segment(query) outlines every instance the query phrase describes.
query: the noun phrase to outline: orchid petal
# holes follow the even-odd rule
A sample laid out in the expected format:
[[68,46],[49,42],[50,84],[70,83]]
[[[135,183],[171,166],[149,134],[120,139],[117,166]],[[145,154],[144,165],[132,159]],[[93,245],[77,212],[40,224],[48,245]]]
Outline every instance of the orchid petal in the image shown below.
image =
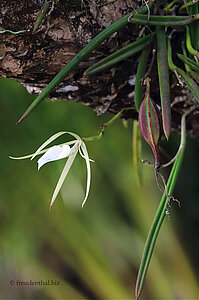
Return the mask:
[[59,145],[51,147],[38,161],[38,170],[45,164],[51,161],[54,161],[65,158],[65,157],[69,156],[71,150],[69,145],[63,144],[65,145],[59,146]]
[[[52,147],[48,148],[42,150],[37,153],[34,153],[23,156],[17,157],[9,156],[10,159],[19,160],[30,158],[34,156],[34,157],[42,154],[47,152],[47,151]],[[58,145],[61,146],[65,144],[66,145],[71,145],[76,143],[76,140],[72,140],[74,141],[70,141],[63,144]]]
[[84,142],[82,142],[81,147],[81,149],[83,153],[86,163],[87,169],[87,181],[86,194],[84,199],[82,203],[82,207],[83,207],[88,197],[89,192],[90,188],[91,179],[91,175],[90,162],[86,146]]
[[[86,159],[86,158],[82,152],[81,147],[79,148],[79,152],[82,158]],[[95,161],[89,158],[89,161],[94,162],[95,162]]]
[[60,190],[67,175],[71,167],[76,156],[78,152],[79,146],[79,141],[77,141],[75,145],[72,147],[71,152],[72,153],[69,157],[67,161],[61,174],[55,189],[51,200],[50,207],[51,208]]
[[68,134],[72,135],[74,137],[79,140],[80,138],[79,136],[71,132],[65,131],[61,131],[63,132],[59,132],[55,134],[52,136],[38,148],[32,157],[31,160],[34,159],[35,156],[41,153],[39,152],[42,150],[53,141],[62,135],[67,133]]

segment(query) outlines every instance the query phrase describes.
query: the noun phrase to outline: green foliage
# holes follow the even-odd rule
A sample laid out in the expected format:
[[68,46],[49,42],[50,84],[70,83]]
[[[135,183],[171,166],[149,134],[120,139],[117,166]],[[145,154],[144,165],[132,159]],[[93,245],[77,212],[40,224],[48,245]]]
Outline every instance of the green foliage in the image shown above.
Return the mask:
[[[153,169],[143,166],[143,185],[140,189],[136,184],[132,164],[132,154],[130,150],[132,126],[130,121],[128,130],[123,129],[119,120],[106,129],[103,139],[94,143],[88,143],[88,150],[95,162],[92,166],[93,179],[88,203],[82,210],[81,201],[83,196],[86,177],[80,170],[85,167],[81,159],[77,158],[60,193],[58,200],[50,213],[48,209],[52,187],[55,183],[65,162],[58,161],[48,165],[38,173],[36,162],[22,161],[12,161],[7,157],[11,154],[29,153],[41,144],[46,136],[50,136],[61,128],[65,129],[67,120],[67,129],[85,137],[88,133],[95,135],[101,124],[105,123],[110,117],[102,117],[98,119],[93,111],[79,103],[51,102],[45,100],[43,110],[39,110],[20,126],[16,126],[13,120],[27,102],[33,99],[20,85],[13,81],[2,79],[0,83],[0,109],[4,112],[1,117],[1,170],[0,174],[1,190],[1,230],[1,240],[0,299],[14,298],[28,299],[134,299],[132,287],[135,283],[140,256],[146,235],[156,209],[160,195],[154,182]],[[197,285],[193,259],[197,243],[193,236],[184,234],[184,223],[188,232],[193,231],[191,219],[196,218],[197,205],[194,201],[196,197],[197,176],[193,169],[198,153],[189,140],[185,161],[187,161],[186,172],[180,178],[176,193],[181,201],[182,209],[177,209],[175,203],[170,203],[170,217],[166,217],[162,234],[158,238],[158,243],[146,281],[146,287],[143,291],[143,299],[161,299],[163,296],[168,299],[174,299],[176,295],[183,299],[196,299]],[[60,281],[60,286],[10,286],[10,280],[29,281],[52,280]],[[170,153],[174,152],[178,142],[178,135],[171,136],[173,148],[166,148]],[[150,153],[144,146],[144,154],[151,158]],[[54,118],[55,114],[59,116],[59,122]],[[65,136],[59,140],[65,143]]]
[[170,201],[171,200],[169,196],[173,193],[179,173],[183,159],[185,149],[186,141],[186,124],[185,119],[188,113],[190,113],[193,109],[183,115],[181,125],[181,141],[180,145],[179,150],[174,160],[174,164],[170,173],[168,181],[166,187],[166,191],[163,195],[149,232],[147,238],[142,256],[141,263],[139,269],[136,285],[135,294],[137,300],[141,293],[144,283],[145,277],[147,273],[149,265],[158,234],[168,210],[169,209]]
[[134,92],[135,92],[134,98],[135,106],[138,113],[141,104],[144,97],[144,90],[143,79],[146,73],[147,63],[151,48],[152,47],[146,47],[142,52],[141,56],[140,56],[138,65],[137,70],[136,77],[135,88]]
[[180,59],[181,60],[191,68],[197,72],[199,73],[199,63],[195,62],[194,60],[189,58],[184,55],[180,54],[178,54],[178,56]]
[[171,127],[171,115],[170,94],[169,73],[168,62],[167,51],[166,36],[165,29],[158,26],[156,27],[157,45],[157,56],[158,76],[159,80],[160,96],[161,100],[162,116],[162,122],[164,133],[168,141],[170,135]]
[[132,56],[138,52],[139,52],[144,48],[148,47],[152,42],[154,33],[152,34],[146,35],[145,37],[141,38],[117,51],[105,58],[100,61],[93,66],[87,69],[85,73],[86,76],[89,76],[111,67],[113,65]]
[[[136,109],[139,110],[139,123],[142,135],[152,148],[155,158],[155,165],[156,175],[161,166],[158,149],[158,143],[160,135],[160,129],[158,115],[149,94],[149,77],[154,62],[152,57],[151,63],[147,72],[145,73],[147,65],[147,58],[142,57],[146,54],[148,56],[150,52],[142,49],[149,43],[150,45],[152,36],[156,34],[157,44],[157,59],[162,115],[164,133],[167,139],[169,138],[171,124],[170,119],[171,113],[171,109],[169,101],[169,73],[168,66],[176,75],[182,85],[186,85],[190,90],[198,102],[199,100],[199,87],[193,78],[198,78],[193,72],[189,72],[190,76],[182,69],[177,66],[172,59],[172,45],[171,41],[172,33],[168,36],[164,27],[183,27],[186,25],[186,45],[188,52],[198,59],[198,37],[193,39],[193,27],[192,23],[196,25],[197,32],[199,27],[198,18],[199,20],[198,6],[190,5],[188,15],[170,15],[170,9],[178,2],[174,1],[165,7],[166,16],[156,15],[158,9],[158,5],[154,7],[153,16],[150,11],[150,7],[155,4],[152,0],[149,5],[145,5],[145,7],[137,12],[126,16],[112,24],[101,32],[76,55],[55,77],[43,91],[32,103],[17,123],[20,123],[72,70],[105,40],[115,32],[129,23],[129,22],[142,25],[152,26],[150,30],[153,31],[153,26],[156,26],[156,32],[141,37],[135,42],[117,51],[90,68],[86,71],[86,75],[90,75],[103,70],[131,56],[139,51],[143,50],[139,63],[137,73],[135,103]],[[67,259],[63,254],[63,247],[57,248],[57,243],[51,245],[53,249],[63,255],[62,260],[74,268],[80,278],[90,289],[92,293],[102,298],[112,298],[120,296],[123,299],[131,297],[129,291],[125,286],[124,282],[119,279],[115,270],[110,268],[108,263],[104,256],[93,244],[100,242],[97,240],[91,240],[88,234],[83,230],[78,222],[74,235],[70,235],[71,227],[76,221],[75,216],[69,218],[70,222],[65,225],[69,227],[69,231],[62,229],[63,224],[54,231],[53,232],[55,240],[59,245],[60,241],[55,233],[57,229],[59,235],[69,243],[69,249],[71,252],[75,251],[77,260],[79,265]],[[172,159],[173,167],[169,176],[167,187],[164,187],[162,198],[147,239],[139,271],[136,288],[136,300],[140,296],[159,231],[162,225],[176,182],[182,161],[185,145],[184,132],[186,128],[186,123],[184,129],[179,149],[176,156]],[[59,181],[53,197],[53,202],[56,197],[60,189],[77,153],[77,150],[74,155],[69,157]],[[185,68],[189,67],[194,69],[197,63],[191,58],[186,58],[178,53],[178,57],[185,63]],[[118,190],[120,190],[122,183],[128,191],[130,186],[132,188],[131,184],[125,185],[122,179],[127,173],[125,168],[117,181],[119,183]],[[141,99],[143,92],[142,81],[147,76],[147,90],[144,99],[141,104]],[[85,297],[84,292],[77,294],[71,286],[71,297]],[[83,147],[83,155],[86,159],[88,169],[89,162],[87,150]],[[110,124],[119,117],[122,111],[105,124]],[[95,236],[96,232],[92,232],[93,221],[86,215],[92,225],[90,234]],[[49,230],[47,236],[50,241],[53,225]],[[87,186],[86,199],[88,194],[88,189],[91,181],[87,179]],[[85,234],[85,240],[80,238],[76,240],[74,238]],[[105,126],[100,134],[96,139],[100,139],[104,132]],[[112,170],[105,161],[104,168]],[[134,257],[124,255],[125,259],[134,259]],[[108,156],[113,156],[113,146]],[[179,11],[189,7],[187,6],[181,6]],[[170,299],[174,298],[173,294],[166,296]],[[67,195],[63,191],[62,195],[63,199]],[[107,233],[107,237],[111,237],[112,233]],[[93,137],[86,139],[89,141],[93,140]],[[186,268],[186,273],[190,272],[189,268]],[[66,219],[61,215],[62,222]],[[89,253],[94,253],[94,259]],[[99,222],[98,226],[104,226]],[[118,247],[124,247],[122,243]],[[136,197],[136,202],[138,197],[139,191]],[[125,253],[129,251],[126,247]],[[131,203],[126,205],[130,207]],[[142,208],[140,212],[146,208]]]

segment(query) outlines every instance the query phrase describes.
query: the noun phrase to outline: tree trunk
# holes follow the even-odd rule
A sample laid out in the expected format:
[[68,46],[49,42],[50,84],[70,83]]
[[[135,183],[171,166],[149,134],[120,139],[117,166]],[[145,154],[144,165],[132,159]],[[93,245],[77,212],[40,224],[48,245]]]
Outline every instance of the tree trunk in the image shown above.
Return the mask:
[[[0,34],[1,41],[0,46],[0,77],[15,79],[24,85],[30,93],[39,94],[55,75],[94,37],[106,27],[126,14],[133,11],[139,7],[142,1],[122,0],[111,1],[107,0],[87,0],[50,1],[49,9],[43,21],[37,30],[32,30],[44,0],[20,0],[16,2],[11,0],[1,0],[0,7],[0,30],[20,31],[25,29],[30,31],[15,35],[9,32]],[[144,26],[129,24],[110,37],[85,61],[61,83],[59,87],[49,95],[49,99],[73,99],[91,107],[100,115],[108,112],[117,113],[123,108],[134,105],[133,101],[134,81],[137,67],[137,63],[140,53],[95,76],[85,77],[84,72],[87,68],[102,58],[136,39],[140,30]],[[188,90],[177,86],[177,80],[172,73],[170,77],[171,95],[171,103],[179,97],[189,105],[192,101]],[[175,132],[180,130],[180,121],[184,106],[178,105],[172,111],[172,128]],[[152,74],[151,95],[156,103],[160,103],[159,90],[156,68],[153,68]],[[188,131],[191,136],[199,136],[197,115],[194,111],[188,118]],[[124,112],[121,117],[137,119],[136,110]]]

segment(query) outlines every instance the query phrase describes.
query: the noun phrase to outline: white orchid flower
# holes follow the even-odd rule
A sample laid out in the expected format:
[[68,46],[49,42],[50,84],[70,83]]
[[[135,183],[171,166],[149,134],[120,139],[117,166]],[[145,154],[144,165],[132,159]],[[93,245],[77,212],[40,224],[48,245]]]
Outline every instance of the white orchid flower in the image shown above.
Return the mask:
[[[33,154],[21,157],[9,157],[15,159],[20,159],[31,158],[31,160],[35,158],[35,156],[39,155],[44,153],[44,155],[40,157],[38,161],[37,160],[38,166],[38,170],[45,164],[49,162],[54,161],[65,158],[68,158],[59,179],[55,189],[51,200],[50,207],[51,208],[60,190],[69,171],[78,152],[79,152],[81,156],[85,159],[87,168],[87,179],[86,194],[84,199],[82,203],[82,207],[83,207],[88,197],[89,191],[90,190],[91,174],[90,161],[94,161],[89,158],[86,146],[83,140],[77,135],[71,132],[63,131],[56,134],[51,137],[37,149],[37,151]],[[69,134],[73,136],[75,140],[59,145],[52,146],[51,148],[43,149],[53,141],[63,134]],[[74,145],[71,148],[70,145]]]
[[71,150],[69,145],[60,145],[62,146],[57,145],[52,147],[37,161],[38,165],[38,170],[45,164],[48,162],[58,160],[69,156]]

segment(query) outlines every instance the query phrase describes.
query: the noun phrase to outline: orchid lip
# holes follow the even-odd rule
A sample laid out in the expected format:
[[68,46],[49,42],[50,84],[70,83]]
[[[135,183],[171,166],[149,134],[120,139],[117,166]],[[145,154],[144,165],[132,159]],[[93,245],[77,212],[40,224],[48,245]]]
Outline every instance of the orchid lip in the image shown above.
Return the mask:
[[38,164],[38,170],[45,164],[49,162],[54,161],[68,157],[70,155],[71,149],[69,145],[65,145],[65,144],[61,146],[58,145],[51,147],[42,157],[41,156],[37,162]]

